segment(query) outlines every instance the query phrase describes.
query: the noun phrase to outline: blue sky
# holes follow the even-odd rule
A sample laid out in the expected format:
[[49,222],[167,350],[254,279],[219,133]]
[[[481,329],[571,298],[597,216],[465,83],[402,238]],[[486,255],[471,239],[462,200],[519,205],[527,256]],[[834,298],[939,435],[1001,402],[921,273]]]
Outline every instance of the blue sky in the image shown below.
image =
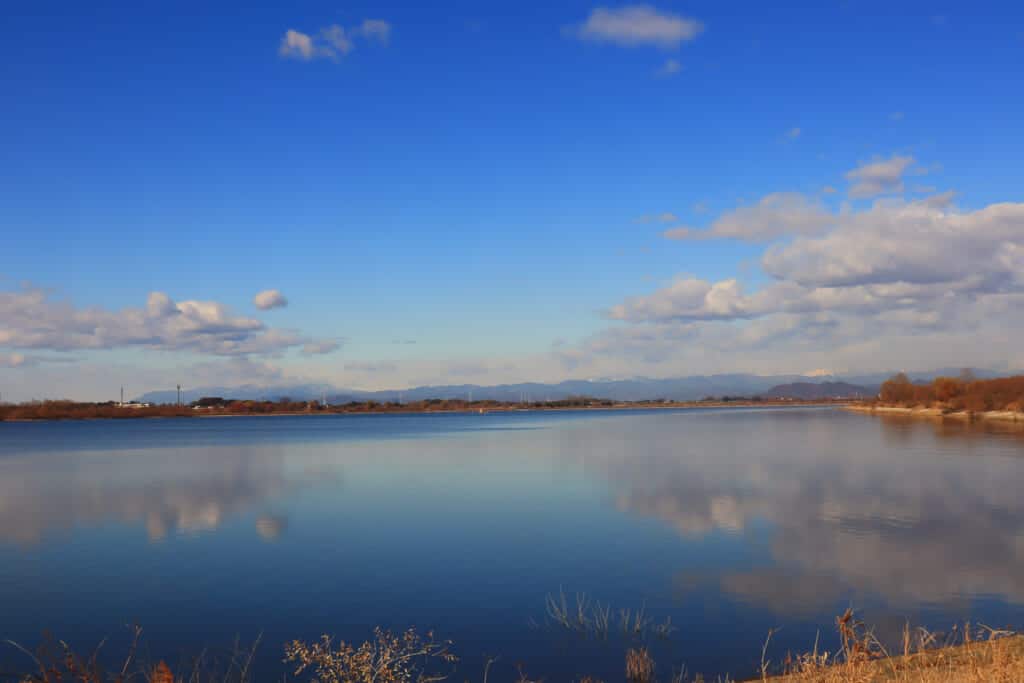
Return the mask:
[[[1023,364],[993,325],[989,344],[956,343],[953,328],[990,305],[981,322],[1019,318],[1020,180],[1024,11],[1013,3],[812,2],[784,4],[704,1],[648,4],[321,2],[255,8],[246,3],[63,3],[6,7],[9,30],[0,49],[4,119],[0,134],[0,219],[4,232],[0,282],[0,379],[7,396],[106,395],[111,377],[161,385],[180,375],[225,382],[313,380],[369,388],[420,383],[746,371],[767,372],[842,371],[960,360],[990,367]],[[883,266],[858,263],[859,281],[793,277],[797,256],[766,269],[768,252],[813,239],[864,244],[865,236],[915,235],[925,221],[935,229],[933,264],[970,255],[973,271],[1001,274],[982,286],[950,274],[943,290],[894,298],[877,287],[936,285],[941,276],[882,277]],[[833,216],[801,232],[801,217],[770,211],[771,235],[699,234],[741,207],[756,207],[772,193],[786,193],[785,210]],[[218,308],[190,315],[171,306],[168,319],[124,320],[155,291],[177,302],[215,302]],[[695,310],[687,297],[734,279],[743,291],[722,311]],[[873,297],[871,310],[796,303],[812,298]],[[766,339],[757,326],[805,330],[802,348]],[[253,305],[256,292],[282,291],[288,305],[263,311]],[[956,199],[929,203],[930,219],[899,209],[949,190]],[[802,293],[783,288],[772,306],[750,298],[787,282]],[[959,241],[944,228],[973,220],[981,226]],[[851,171],[868,166],[874,184],[860,191]],[[979,211],[1007,204],[995,227]],[[338,345],[331,353],[302,353],[308,344]]]

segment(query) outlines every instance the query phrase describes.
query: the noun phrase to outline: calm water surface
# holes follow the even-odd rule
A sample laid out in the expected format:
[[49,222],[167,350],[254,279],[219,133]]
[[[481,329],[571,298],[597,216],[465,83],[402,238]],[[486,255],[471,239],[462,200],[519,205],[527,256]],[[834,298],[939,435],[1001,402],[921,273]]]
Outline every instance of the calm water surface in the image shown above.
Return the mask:
[[[829,635],[834,616],[852,604],[884,632],[896,632],[905,620],[939,629],[968,618],[996,625],[1024,626],[1024,437],[1019,431],[883,419],[828,409],[723,410],[408,416],[350,416],[0,424],[0,636],[33,645],[45,629],[87,651],[103,637],[124,638],[126,623],[143,624],[151,654],[174,660],[205,648],[264,635],[259,661],[264,680],[281,676],[281,643],[329,632],[347,639],[365,639],[374,625],[429,628],[455,641],[463,676],[476,678],[484,655],[502,656],[494,670],[506,678],[520,662],[527,672],[559,681],[572,672],[619,677],[625,641],[616,635],[604,644],[547,626],[545,595],[583,592],[615,609],[644,607],[649,618],[675,626],[670,638],[651,640],[663,670],[685,663],[691,672],[750,674],[769,628],[783,628],[771,641],[777,659],[789,648],[810,648],[817,630]],[[0,670],[19,663],[15,653],[2,650]]]

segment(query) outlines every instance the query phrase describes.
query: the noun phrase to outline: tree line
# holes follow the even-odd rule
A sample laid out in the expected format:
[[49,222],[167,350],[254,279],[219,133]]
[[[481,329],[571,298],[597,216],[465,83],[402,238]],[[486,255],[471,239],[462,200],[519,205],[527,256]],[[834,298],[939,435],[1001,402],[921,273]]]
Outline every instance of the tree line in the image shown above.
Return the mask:
[[930,407],[956,411],[980,412],[989,411],[1024,411],[1024,375],[990,379],[978,379],[969,371],[965,371],[958,377],[937,377],[929,383],[915,383],[904,373],[899,373],[882,384],[878,400],[883,404],[911,407]]
[[323,414],[479,411],[520,409],[610,407],[617,404],[611,400],[582,396],[571,396],[563,399],[548,401],[510,402],[491,400],[440,399],[436,398],[408,402],[367,400],[328,405],[316,400],[295,400],[286,397],[276,400],[246,400],[217,397],[203,397],[187,405],[167,404],[150,405],[84,402],[65,400],[34,401],[16,404],[0,404],[0,420],[115,419],[167,417],[189,417],[209,415]]

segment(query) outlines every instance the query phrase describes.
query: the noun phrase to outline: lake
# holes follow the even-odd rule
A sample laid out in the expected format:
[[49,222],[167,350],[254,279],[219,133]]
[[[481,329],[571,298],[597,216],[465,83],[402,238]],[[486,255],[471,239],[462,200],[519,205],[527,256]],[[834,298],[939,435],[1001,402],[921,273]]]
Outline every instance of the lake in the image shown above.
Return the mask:
[[[201,651],[262,638],[257,658],[261,680],[283,676],[282,643],[331,633],[348,640],[365,641],[376,627],[432,629],[462,657],[457,680],[480,680],[485,657],[498,656],[490,680],[512,680],[519,665],[530,675],[561,681],[576,673],[621,679],[623,650],[639,638],[649,643],[663,673],[685,664],[690,672],[750,674],[757,668],[767,633],[773,628],[769,657],[811,648],[819,631],[824,646],[834,646],[833,618],[851,605],[886,638],[895,637],[905,621],[942,630],[970,618],[992,625],[1024,626],[1024,436],[1016,429],[874,417],[830,408],[779,408],[354,416],[301,416],[0,424],[0,637],[34,647],[46,630],[87,652],[106,636],[111,657],[128,642],[126,623],[142,625],[148,656],[174,664]],[[571,608],[578,592],[611,608],[613,626],[607,640],[554,625],[544,600],[563,592]],[[620,609],[644,612],[643,635],[625,637],[614,624]],[[18,652],[0,645],[0,670],[32,668]]]

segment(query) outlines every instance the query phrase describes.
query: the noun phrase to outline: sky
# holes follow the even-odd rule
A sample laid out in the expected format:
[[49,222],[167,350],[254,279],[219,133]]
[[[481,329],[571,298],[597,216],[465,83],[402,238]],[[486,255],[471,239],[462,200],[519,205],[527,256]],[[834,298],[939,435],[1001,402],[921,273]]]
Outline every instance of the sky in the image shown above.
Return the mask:
[[828,1],[780,3],[670,0],[652,4],[423,2],[179,3],[78,2],[22,3],[5,8],[6,37],[0,46],[0,395],[5,401],[63,397],[102,400],[163,388],[318,383],[340,388],[381,389],[421,385],[689,375],[728,372],[834,374],[943,367],[1024,368],[1024,207],[1021,69],[1024,64],[1024,9],[1015,3]]

